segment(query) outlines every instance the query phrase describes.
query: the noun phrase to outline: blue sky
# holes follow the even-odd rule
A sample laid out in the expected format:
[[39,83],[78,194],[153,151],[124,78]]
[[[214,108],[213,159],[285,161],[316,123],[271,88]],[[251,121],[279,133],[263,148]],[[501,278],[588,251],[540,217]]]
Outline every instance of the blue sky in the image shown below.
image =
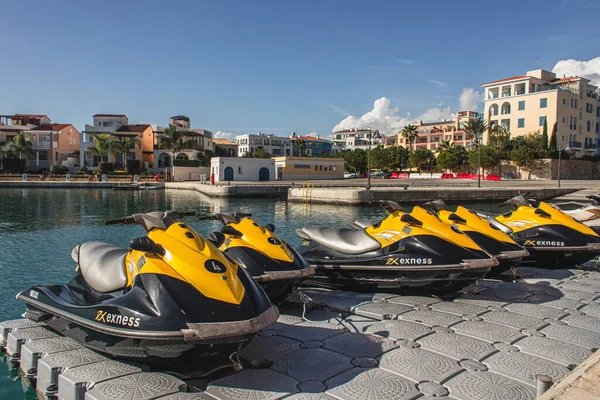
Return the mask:
[[183,114],[190,116],[193,127],[238,134],[258,131],[288,134],[297,128],[300,133],[315,131],[325,135],[349,113],[358,117],[373,109],[373,101],[387,96],[394,115],[415,117],[432,108],[458,110],[460,92],[465,88],[482,89],[479,84],[539,68],[552,69],[557,62],[564,59],[589,60],[600,56],[598,23],[600,2],[591,0],[555,1],[352,1],[126,1],[55,1],[3,0],[0,30],[3,48],[0,58],[0,113],[45,113],[55,122],[74,124],[79,130],[97,113],[126,113],[132,123],[143,122],[166,125],[170,115]]

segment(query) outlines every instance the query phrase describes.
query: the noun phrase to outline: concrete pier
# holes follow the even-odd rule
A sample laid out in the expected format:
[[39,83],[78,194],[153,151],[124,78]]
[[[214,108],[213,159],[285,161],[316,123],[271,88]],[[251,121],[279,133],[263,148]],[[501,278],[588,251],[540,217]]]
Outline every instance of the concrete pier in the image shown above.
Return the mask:
[[[204,380],[183,380],[163,372],[147,372],[146,366],[109,359],[50,332],[48,327],[22,320],[0,322],[0,345],[19,343],[20,349],[9,346],[23,372],[41,395],[65,400],[160,399],[232,400],[241,398],[266,399],[427,399],[448,398],[464,400],[498,398],[498,392],[504,400],[535,400],[539,376],[546,376],[554,385],[541,399],[595,399],[599,397],[600,353],[594,353],[600,346],[600,272],[576,270],[549,270],[521,267],[516,270],[520,277],[516,282],[484,280],[455,297],[446,299],[429,296],[405,296],[382,293],[359,293],[306,288],[301,290],[313,300],[304,311],[298,299],[281,308],[280,320],[261,332],[238,355],[244,360],[261,360],[260,368],[249,368],[236,372],[225,370]],[[316,303],[328,304],[330,311],[317,308]]]

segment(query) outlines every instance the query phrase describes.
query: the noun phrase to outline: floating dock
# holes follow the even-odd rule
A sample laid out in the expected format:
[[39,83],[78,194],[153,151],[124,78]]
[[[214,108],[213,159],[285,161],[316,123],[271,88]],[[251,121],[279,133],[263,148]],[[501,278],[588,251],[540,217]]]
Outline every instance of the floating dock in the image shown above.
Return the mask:
[[544,270],[533,268],[518,268],[520,279],[514,282],[484,280],[461,296],[444,300],[429,296],[402,296],[380,293],[370,294],[312,289],[303,290],[314,302],[327,304],[330,310],[303,308],[299,301],[284,307],[279,321],[261,332],[239,354],[248,360],[262,360],[260,369],[227,370],[211,380],[183,380],[167,373],[151,372],[144,366],[109,359],[49,330],[44,324],[21,319],[0,323],[0,343],[23,377],[33,384],[40,395],[68,400],[150,399],[177,400],[289,399],[294,400],[472,399],[533,400],[551,381],[556,383],[569,374],[578,365],[589,359],[600,346],[600,272],[576,270]]

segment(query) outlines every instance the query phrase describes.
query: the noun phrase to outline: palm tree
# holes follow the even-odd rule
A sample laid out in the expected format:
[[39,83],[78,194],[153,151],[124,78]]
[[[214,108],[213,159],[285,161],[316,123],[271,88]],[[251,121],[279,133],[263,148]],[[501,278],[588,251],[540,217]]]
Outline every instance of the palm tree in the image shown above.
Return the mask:
[[107,133],[92,133],[94,145],[88,149],[96,153],[100,156],[101,160],[98,167],[103,173],[104,158],[103,158],[105,154],[108,154],[111,148],[111,135]]
[[418,137],[418,133],[417,128],[413,125],[409,124],[404,127],[401,132],[403,138],[407,139],[409,143],[410,147],[410,150],[413,151],[413,144],[417,137]]
[[304,153],[306,145],[305,140],[301,138],[297,138],[299,139],[294,140],[294,146],[297,147],[298,151],[298,156],[301,157],[305,154]]
[[171,167],[174,171],[174,160],[176,156],[184,147],[183,137],[186,136],[187,131],[178,130],[176,126],[172,125],[165,129],[159,137],[159,147],[162,149],[169,149],[171,156]]
[[455,143],[451,142],[448,140],[441,140],[438,144],[436,148],[436,153],[440,153],[451,149],[456,147]]
[[478,118],[470,119],[465,124],[463,128],[467,135],[467,139],[477,139],[478,141],[480,135],[489,130],[488,124],[483,120]]
[[139,139],[135,137],[130,137],[119,140],[114,140],[110,142],[110,150],[113,155],[115,155],[115,159],[119,154],[121,155],[122,167],[126,169],[126,157],[131,149],[137,148],[141,148],[141,143]]
[[31,136],[27,133],[22,132],[17,135],[13,138],[12,149],[14,152],[18,153],[20,159],[22,160],[24,155],[26,156],[32,153],[31,147],[32,147]]

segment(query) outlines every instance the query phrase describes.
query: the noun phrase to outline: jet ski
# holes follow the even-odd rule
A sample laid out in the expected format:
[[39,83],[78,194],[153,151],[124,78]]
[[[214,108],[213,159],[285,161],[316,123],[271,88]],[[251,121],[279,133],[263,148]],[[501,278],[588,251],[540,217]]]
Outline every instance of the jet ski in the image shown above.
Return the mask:
[[225,254],[247,269],[250,274],[263,288],[273,304],[277,304],[286,299],[302,282],[305,278],[315,273],[314,269],[290,246],[274,234],[275,228],[273,224],[268,224],[263,227],[251,218],[252,214],[242,213],[219,213],[202,217],[199,220],[216,220],[222,223],[222,229],[209,235],[208,238]]
[[516,242],[504,232],[481,217],[475,212],[459,205],[454,212],[450,211],[444,201],[440,200],[426,202],[423,206],[435,213],[444,222],[458,228],[495,257],[501,264],[491,270],[486,277],[491,277],[496,276],[509,269],[516,267],[519,262],[525,257],[529,256],[529,252]]
[[106,221],[106,225],[119,224],[136,224],[145,228],[148,235],[132,240],[127,249],[96,241],[83,243],[72,250],[72,258],[77,264],[75,276],[68,284],[38,285],[21,292],[16,297],[27,304],[26,317],[36,321],[45,321],[50,328],[96,351],[149,364],[166,364],[177,367],[200,361],[203,366],[226,361],[257,333],[278,320],[278,309],[269,302],[264,292],[243,268],[219,251],[213,243],[204,239],[185,224],[177,221],[180,217],[195,214],[168,211],[135,214],[114,220]]
[[568,215],[590,227],[597,233],[600,233],[600,196],[596,195],[588,195],[587,198],[592,201],[588,203],[576,202],[554,203],[553,206],[558,208],[563,212]]
[[514,210],[500,215],[489,213],[479,212],[478,214],[486,219],[492,224],[511,236],[516,242],[524,247],[529,251],[530,255],[522,260],[522,263],[533,264],[538,267],[545,268],[570,268],[581,264],[592,259],[600,254],[600,236],[589,227],[577,221],[570,216],[544,202],[529,201],[522,195],[518,195],[499,206],[512,206]]
[[408,215],[398,204],[390,201],[383,201],[380,205],[390,213],[386,218],[365,229],[334,229],[325,227],[307,226],[295,231],[303,239],[297,251],[316,269],[315,275],[307,279],[308,284],[336,289],[340,288],[362,291],[415,291],[450,292],[457,291],[481,279],[499,263],[496,259],[459,230],[444,223],[432,213],[418,206]]

